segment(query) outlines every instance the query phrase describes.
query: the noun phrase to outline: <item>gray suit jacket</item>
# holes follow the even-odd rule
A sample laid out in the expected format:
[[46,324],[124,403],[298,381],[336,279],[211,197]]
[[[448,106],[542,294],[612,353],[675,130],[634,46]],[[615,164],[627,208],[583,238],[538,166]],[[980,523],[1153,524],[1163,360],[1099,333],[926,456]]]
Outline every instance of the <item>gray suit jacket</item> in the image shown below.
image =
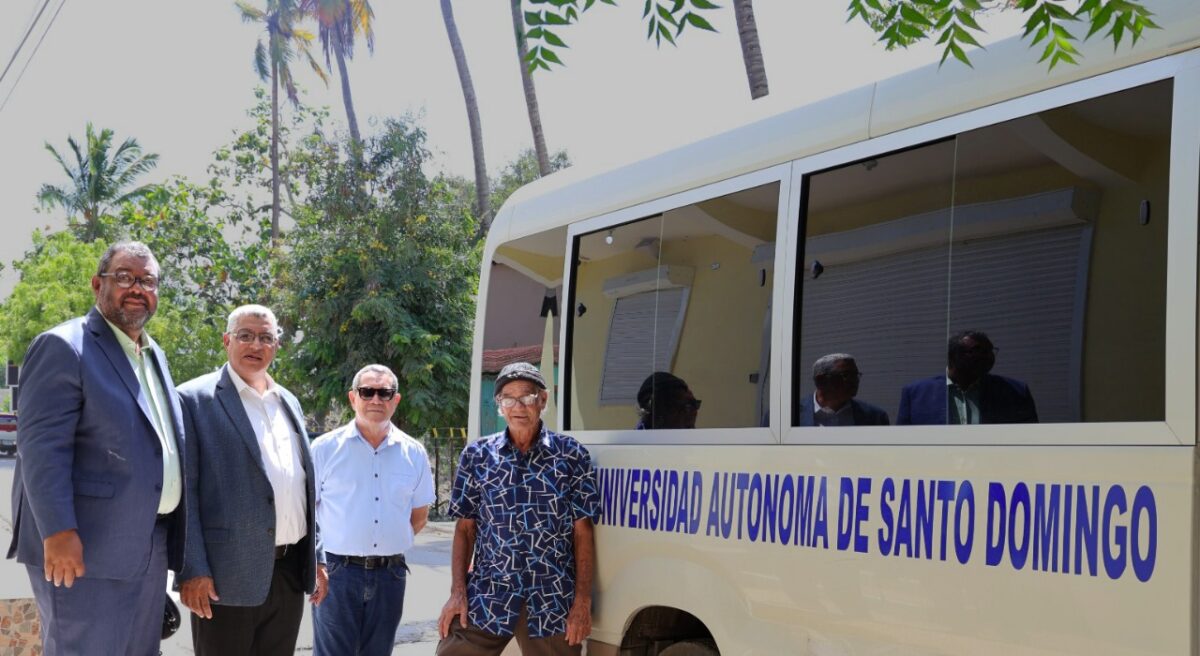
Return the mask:
[[[68,529],[77,529],[82,543],[87,578],[124,580],[143,575],[148,561],[163,482],[162,446],[150,418],[150,407],[127,357],[102,315],[94,307],[87,315],[56,326],[35,338],[25,356],[20,383],[18,459],[13,473],[13,537],[7,556],[27,565],[44,566],[43,538]],[[151,341],[153,360],[167,398],[181,458],[186,459],[183,421],[172,380],[159,347]],[[182,499],[171,521],[168,558],[171,568],[178,570],[181,561],[186,499]]]
[[[265,468],[259,444],[226,365],[218,371],[189,381],[179,387],[188,442],[186,489],[189,502],[187,542],[179,581],[211,575],[220,604],[232,606],[259,606],[267,599],[274,567],[275,523],[274,495]],[[296,398],[284,388],[281,395],[300,441],[299,447],[306,477],[307,536],[301,543],[306,549],[303,579],[305,592],[312,592],[315,579],[314,476],[302,411]]]

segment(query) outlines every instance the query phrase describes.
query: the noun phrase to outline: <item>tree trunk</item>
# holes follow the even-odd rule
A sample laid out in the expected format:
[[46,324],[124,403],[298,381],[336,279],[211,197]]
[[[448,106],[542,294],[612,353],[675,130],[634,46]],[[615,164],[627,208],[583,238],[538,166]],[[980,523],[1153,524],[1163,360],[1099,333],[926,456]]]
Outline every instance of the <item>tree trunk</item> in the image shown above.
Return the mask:
[[271,77],[272,88],[271,93],[271,131],[270,160],[272,172],[271,190],[272,194],[271,225],[271,241],[273,247],[278,247],[280,240],[280,227],[279,223],[280,211],[280,182],[279,159],[279,86],[278,63],[272,60]]
[[477,100],[461,40],[456,25],[450,0],[440,0],[444,22],[454,57],[467,110],[473,151],[476,194],[476,208],[479,225],[479,235],[485,234],[491,222],[490,211],[490,193],[483,147],[481,125]]
[[355,143],[361,143],[361,137],[352,98],[342,40],[340,27],[333,32],[334,49],[341,83],[342,95],[347,117],[351,139]]
[[528,52],[525,36],[522,8],[522,0],[511,0],[510,4],[514,31],[516,40],[519,63],[528,115],[531,127],[540,175],[545,176],[551,173],[551,168],[542,125],[534,81],[526,59]]
[[752,99],[756,99],[768,95],[769,91],[766,73],[759,40],[753,8],[752,0],[733,0],[741,47]]

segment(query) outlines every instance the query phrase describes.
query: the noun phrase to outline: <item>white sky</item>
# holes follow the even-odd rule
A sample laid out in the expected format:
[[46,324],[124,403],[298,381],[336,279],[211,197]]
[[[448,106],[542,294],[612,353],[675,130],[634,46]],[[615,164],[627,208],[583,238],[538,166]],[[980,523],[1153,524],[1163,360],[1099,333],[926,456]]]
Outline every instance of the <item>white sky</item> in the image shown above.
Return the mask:
[[[64,183],[65,176],[42,146],[47,141],[64,151],[68,134],[82,139],[86,121],[115,130],[118,141],[135,136],[146,151],[160,153],[160,165],[143,180],[150,183],[178,173],[203,181],[212,151],[250,124],[246,114],[256,82],[251,59],[259,27],[242,24],[232,1],[210,0],[68,1],[0,117],[0,260],[7,268],[0,276],[0,296],[7,295],[16,279],[8,264],[30,248],[33,228],[61,229],[66,223],[60,211],[37,213],[35,195],[42,182]],[[712,134],[757,117],[866,84],[937,60],[938,52],[929,46],[887,54],[861,22],[846,24],[844,0],[756,0],[755,10],[771,93],[761,101],[750,101],[730,0],[708,15],[720,34],[686,31],[677,48],[646,42],[640,1],[622,0],[617,8],[598,3],[578,24],[559,31],[573,48],[562,53],[567,66],[535,75],[548,147],[567,150],[575,164],[604,165],[625,161]],[[362,132],[372,133],[379,118],[421,111],[438,169],[470,177],[473,165],[463,99],[437,1],[374,0],[376,43],[373,57],[362,47],[350,65],[351,83]],[[487,162],[493,174],[532,143],[521,88],[507,0],[454,0],[456,16],[479,99]],[[8,60],[42,0],[0,1],[0,68]],[[297,67],[297,77],[309,90],[309,103],[330,105],[333,126],[343,130],[344,112],[335,73],[327,90],[307,67]],[[990,41],[1014,32],[1019,16],[989,16]],[[39,28],[0,87],[1,104],[41,32]],[[60,0],[50,0],[43,22],[54,12]]]

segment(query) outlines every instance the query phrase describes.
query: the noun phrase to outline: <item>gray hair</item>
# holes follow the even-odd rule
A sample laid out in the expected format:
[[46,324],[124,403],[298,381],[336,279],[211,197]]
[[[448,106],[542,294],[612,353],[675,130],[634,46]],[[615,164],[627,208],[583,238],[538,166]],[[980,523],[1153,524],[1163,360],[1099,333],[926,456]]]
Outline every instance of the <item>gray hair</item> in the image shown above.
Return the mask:
[[365,366],[357,372],[353,378],[351,388],[357,390],[362,377],[369,373],[385,374],[393,380],[392,387],[398,389],[398,378],[390,368],[380,364],[370,364]]
[[815,379],[832,374],[837,363],[843,361],[855,362],[854,356],[846,353],[835,353],[823,356],[816,360],[813,365],[813,378]]
[[118,253],[124,252],[141,259],[153,261],[157,266],[157,260],[149,247],[142,242],[134,241],[121,241],[111,245],[103,254],[99,261],[97,269],[97,275],[107,273],[112,261]]
[[280,328],[276,317],[271,309],[261,305],[255,304],[248,304],[237,307],[228,315],[226,332],[230,333],[234,332],[240,319],[247,316],[254,317],[266,320],[275,325],[277,337],[282,332]]

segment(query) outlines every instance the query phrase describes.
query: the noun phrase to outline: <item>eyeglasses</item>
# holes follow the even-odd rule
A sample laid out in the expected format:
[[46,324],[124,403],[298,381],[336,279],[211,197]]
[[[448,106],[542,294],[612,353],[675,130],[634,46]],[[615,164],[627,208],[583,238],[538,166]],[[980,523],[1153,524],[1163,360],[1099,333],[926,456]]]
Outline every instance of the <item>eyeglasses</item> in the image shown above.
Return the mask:
[[817,378],[823,380],[840,380],[845,382],[860,381],[863,376],[863,372],[851,371],[845,372],[834,372],[818,376]]
[[501,408],[510,409],[514,407],[519,403],[524,406],[532,406],[539,402],[540,395],[535,393],[519,397],[497,396],[496,401]]
[[112,277],[119,288],[126,289],[131,288],[135,283],[140,285],[143,290],[149,292],[153,292],[157,289],[159,282],[159,277],[152,274],[144,276],[135,276],[129,272],[123,270],[115,272],[100,273],[99,277]]
[[390,401],[396,394],[398,390],[391,388],[358,387],[355,391],[361,399],[371,399],[378,395],[379,399],[383,401]]
[[692,399],[681,403],[682,407],[687,410],[697,411],[700,409],[702,402],[700,399]]
[[276,334],[268,333],[256,333],[247,329],[243,329],[231,334],[239,343],[246,345],[250,344],[257,340],[262,345],[266,347],[273,347],[279,342],[279,338]]

